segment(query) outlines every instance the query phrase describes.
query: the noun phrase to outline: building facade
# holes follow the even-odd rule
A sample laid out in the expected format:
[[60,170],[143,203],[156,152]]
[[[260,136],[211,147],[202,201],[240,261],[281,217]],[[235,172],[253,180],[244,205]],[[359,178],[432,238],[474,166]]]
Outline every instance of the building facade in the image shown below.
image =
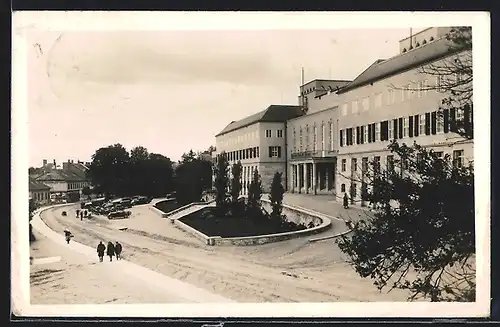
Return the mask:
[[50,203],[50,186],[35,180],[31,178],[29,178],[29,198],[30,200],[34,200],[37,204],[44,205]]
[[242,165],[242,194],[247,194],[249,185],[255,170],[257,169],[260,175],[264,192],[268,192],[274,175],[277,171],[281,173],[285,182],[287,177],[286,150],[286,122],[290,119],[294,118],[303,114],[300,106],[272,105],[266,109],[254,115],[245,118],[241,120],[232,122],[216,135],[216,157],[225,153],[230,165],[239,161]]
[[[286,174],[286,189],[290,192],[310,194],[330,194],[339,201],[346,192],[355,201],[362,202],[361,193],[367,182],[365,178],[369,163],[376,162],[385,167],[390,166],[393,158],[387,147],[393,139],[411,146],[415,142],[437,152],[440,156],[451,155],[454,165],[464,165],[473,159],[473,141],[461,137],[456,131],[456,121],[462,121],[465,128],[473,129],[472,103],[463,105],[458,109],[441,109],[442,100],[449,95],[443,87],[462,81],[460,74],[445,75],[425,68],[448,65],[473,54],[469,51],[456,52],[450,48],[451,42],[445,38],[451,27],[428,28],[399,42],[400,52],[391,58],[377,60],[352,81],[338,80],[315,80],[300,86],[299,106],[303,113],[273,126],[254,125],[249,133],[257,132],[261,139],[247,139],[243,147],[272,146],[261,141],[272,141],[262,137],[266,130],[285,128],[285,140],[278,145],[283,147],[286,158],[280,158],[268,165],[266,172],[267,180],[276,170]],[[227,133],[216,148],[225,149],[221,144],[233,144],[240,135]],[[248,165],[259,165],[264,158],[249,158]]]

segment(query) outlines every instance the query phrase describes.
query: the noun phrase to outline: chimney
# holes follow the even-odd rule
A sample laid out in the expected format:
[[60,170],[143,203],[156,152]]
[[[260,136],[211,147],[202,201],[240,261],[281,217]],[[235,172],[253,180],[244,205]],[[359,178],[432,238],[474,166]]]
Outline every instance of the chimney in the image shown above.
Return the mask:
[[53,159],[54,168],[56,168],[57,164],[56,166],[56,161],[57,160]]
[[43,159],[43,167],[46,167],[47,165],[47,159]]
[[69,165],[70,163],[68,159],[68,162],[63,162],[63,170],[67,171],[68,169],[69,171]]

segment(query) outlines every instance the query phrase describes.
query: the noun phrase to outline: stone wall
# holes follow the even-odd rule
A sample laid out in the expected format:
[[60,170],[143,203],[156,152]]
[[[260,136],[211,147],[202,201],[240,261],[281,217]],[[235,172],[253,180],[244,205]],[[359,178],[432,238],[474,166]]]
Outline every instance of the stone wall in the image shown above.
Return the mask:
[[[312,223],[315,226],[319,226],[324,221],[320,218],[304,211],[300,211],[299,209],[288,206],[284,204],[282,212],[286,217],[288,221],[298,224],[303,224],[308,226]],[[261,203],[264,210],[271,214],[272,211],[271,202],[266,199],[262,199]]]

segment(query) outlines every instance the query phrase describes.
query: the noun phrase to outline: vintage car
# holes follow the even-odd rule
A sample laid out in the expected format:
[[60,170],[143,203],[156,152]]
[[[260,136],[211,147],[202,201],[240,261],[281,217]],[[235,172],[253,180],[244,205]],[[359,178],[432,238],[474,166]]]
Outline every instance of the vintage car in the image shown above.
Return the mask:
[[137,205],[146,204],[150,202],[149,198],[148,198],[144,196],[137,196],[139,197],[134,197],[131,203],[133,205]]
[[66,211],[62,211],[62,216],[67,216],[67,212]]
[[115,211],[111,212],[107,215],[108,219],[115,219],[128,218],[131,214],[131,212],[130,211],[126,211],[120,210],[122,211]]

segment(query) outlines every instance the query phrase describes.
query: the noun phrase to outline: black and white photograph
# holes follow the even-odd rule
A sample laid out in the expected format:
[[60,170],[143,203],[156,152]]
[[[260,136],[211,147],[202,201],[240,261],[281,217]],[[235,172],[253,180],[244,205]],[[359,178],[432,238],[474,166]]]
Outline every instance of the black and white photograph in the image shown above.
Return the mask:
[[338,12],[306,13],[168,12],[32,12],[13,14],[12,143],[12,300],[15,315],[86,316],[124,316],[388,317],[423,316],[483,317],[490,313],[490,31],[489,14],[478,12]]

